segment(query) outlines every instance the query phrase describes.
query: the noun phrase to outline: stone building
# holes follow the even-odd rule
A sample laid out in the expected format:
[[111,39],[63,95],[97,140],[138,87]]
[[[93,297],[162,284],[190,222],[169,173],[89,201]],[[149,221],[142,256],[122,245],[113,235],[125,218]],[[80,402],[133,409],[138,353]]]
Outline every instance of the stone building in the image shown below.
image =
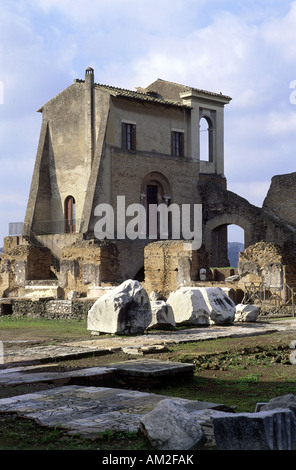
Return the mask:
[[[141,204],[145,208],[148,222],[151,204],[176,204],[180,207],[184,204],[190,205],[192,218],[194,204],[201,204],[200,193],[200,184],[213,178],[217,184],[225,187],[224,166],[224,106],[230,102],[231,98],[220,93],[214,93],[161,80],[157,80],[146,88],[132,91],[95,83],[93,69],[87,68],[84,80],[76,79],[74,83],[41,107],[42,123],[38,148],[23,230],[23,237],[18,243],[42,244],[50,249],[59,264],[60,278],[64,279],[64,269],[76,276],[74,267],[70,267],[68,255],[75,243],[79,245],[80,257],[84,258],[81,249],[98,247],[102,252],[108,248],[98,241],[96,208],[101,204],[109,204],[114,210],[114,241],[107,236],[117,260],[112,271],[105,277],[101,271],[106,271],[102,264],[98,273],[88,268],[89,281],[99,285],[101,281],[119,281],[140,276],[143,271],[145,246],[153,240],[146,237],[133,240],[118,236],[118,196],[125,197],[123,210],[132,204]],[[201,155],[200,130],[202,123],[206,124],[202,138],[206,135],[205,154]],[[156,239],[162,238],[157,234]]]
[[[174,287],[184,272],[198,282],[200,269],[212,266],[228,266],[227,249],[227,226],[234,223],[245,229],[245,246],[263,240],[270,241],[289,240],[295,236],[284,221],[280,222],[269,212],[253,206],[242,198],[228,191],[224,171],[224,107],[231,101],[230,97],[220,93],[215,93],[158,79],[147,87],[132,91],[95,83],[94,70],[87,68],[84,80],[79,79],[41,107],[42,122],[35,164],[22,234],[6,238],[0,269],[0,296],[7,296],[21,288],[29,289],[32,283],[51,277],[51,292],[54,287],[64,296],[73,289],[84,295],[97,287],[121,282],[128,278],[144,280],[145,260],[148,260],[146,271],[157,279],[156,271],[176,281],[169,284]],[[153,206],[163,204],[167,207],[189,207],[192,227],[193,206],[201,206],[202,245],[198,253],[190,246],[186,248],[179,240],[171,243],[159,243],[159,239],[175,238],[172,233],[166,237],[160,235],[158,225],[155,230],[155,237],[144,236],[133,239],[122,233],[122,215],[126,216],[124,230],[133,218],[125,211],[135,203],[146,210],[145,226],[147,231]],[[112,207],[114,218],[113,236],[106,236],[101,220],[103,204]],[[173,232],[171,225],[166,232]]]

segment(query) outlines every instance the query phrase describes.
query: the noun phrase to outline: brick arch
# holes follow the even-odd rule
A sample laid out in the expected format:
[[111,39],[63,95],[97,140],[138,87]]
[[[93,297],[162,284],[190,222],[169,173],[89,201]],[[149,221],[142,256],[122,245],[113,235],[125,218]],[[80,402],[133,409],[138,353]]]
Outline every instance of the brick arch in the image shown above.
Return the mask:
[[[296,227],[289,224],[284,220],[269,213],[264,209],[250,204],[247,200],[236,194],[208,181],[199,187],[202,200],[203,212],[203,242],[210,258],[214,259],[214,264],[219,263],[221,268],[224,264],[220,264],[221,256],[219,256],[219,251],[225,254],[227,246],[227,239],[225,235],[227,229],[227,225],[236,225],[242,228],[245,234],[245,247],[261,241],[275,243],[285,247],[292,251],[296,250]],[[213,239],[216,235],[216,248],[213,244]]]
[[227,243],[227,225],[235,225],[241,227],[244,231],[244,235],[245,247],[249,246],[253,241],[253,224],[249,219],[236,214],[223,213],[225,214],[216,215],[205,223],[203,237],[206,249],[210,257],[210,264],[213,266],[227,266],[228,262]]
[[154,182],[160,186],[161,190],[161,194],[164,199],[168,199],[170,200],[172,196],[171,187],[171,186],[167,178],[162,173],[158,172],[151,172],[148,174],[143,178],[140,191],[141,195],[145,195],[146,191],[147,185],[152,183],[153,182]]

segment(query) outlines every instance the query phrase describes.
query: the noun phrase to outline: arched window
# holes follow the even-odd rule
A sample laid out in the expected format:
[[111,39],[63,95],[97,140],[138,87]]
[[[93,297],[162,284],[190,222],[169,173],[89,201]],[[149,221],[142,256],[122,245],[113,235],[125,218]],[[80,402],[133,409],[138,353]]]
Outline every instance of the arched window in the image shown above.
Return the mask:
[[65,233],[72,233],[76,231],[76,207],[75,200],[73,196],[68,196],[65,200],[64,214],[65,228]]
[[202,117],[200,120],[199,126],[200,130],[200,160],[212,162],[213,160],[213,132],[214,130],[213,125],[210,119],[206,117]]

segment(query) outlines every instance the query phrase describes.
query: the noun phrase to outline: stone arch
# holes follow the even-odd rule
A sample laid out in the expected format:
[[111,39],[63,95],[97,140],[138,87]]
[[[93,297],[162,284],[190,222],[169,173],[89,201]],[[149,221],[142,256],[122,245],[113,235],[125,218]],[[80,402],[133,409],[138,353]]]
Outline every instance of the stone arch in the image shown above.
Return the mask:
[[228,262],[227,237],[227,225],[236,225],[240,227],[244,230],[244,241],[245,247],[249,246],[253,240],[253,224],[250,219],[245,218],[238,214],[233,214],[223,213],[225,214],[218,215],[212,218],[205,223],[203,236],[206,249],[209,254],[211,266],[221,267],[223,266],[227,266]]
[[155,184],[159,188],[158,203],[171,201],[172,196],[171,193],[171,186],[168,180],[162,173],[158,172],[151,172],[145,176],[142,181],[140,192],[142,202],[144,202],[147,195],[147,187],[150,183],[152,185]]

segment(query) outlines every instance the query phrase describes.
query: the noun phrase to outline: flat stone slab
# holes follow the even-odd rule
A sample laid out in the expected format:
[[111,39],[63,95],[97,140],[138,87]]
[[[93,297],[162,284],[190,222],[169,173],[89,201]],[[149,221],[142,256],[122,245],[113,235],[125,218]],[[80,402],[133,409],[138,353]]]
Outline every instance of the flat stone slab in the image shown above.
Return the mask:
[[34,384],[49,383],[57,385],[67,385],[78,379],[107,381],[112,379],[114,370],[112,367],[96,367],[90,368],[65,372],[36,372],[36,369],[32,369],[32,371],[23,369],[15,370],[17,369],[7,369],[0,372],[0,385],[9,386],[23,384]]
[[139,359],[116,364],[113,366],[120,375],[125,375],[143,377],[164,377],[162,376],[181,374],[193,372],[195,368],[193,364],[173,362],[167,361],[162,361],[150,359]]
[[0,413],[16,413],[20,416],[36,420],[39,425],[62,428],[69,434],[80,433],[86,437],[93,438],[97,437],[99,433],[107,430],[128,432],[137,431],[141,415],[151,412],[160,400],[167,398],[173,399],[176,403],[185,404],[188,409],[193,412],[207,408],[220,411],[222,405],[170,397],[149,393],[119,389],[99,387],[86,387],[73,385],[65,386],[39,392],[7,398],[0,399]]
[[110,385],[115,375],[125,376],[128,378],[136,377],[144,379],[155,378],[163,378],[180,374],[194,373],[194,364],[179,363],[149,359],[143,359],[141,360],[132,360],[120,363],[112,364],[102,367],[95,367],[63,372],[38,372],[38,367],[32,368],[18,368],[0,370],[0,385],[9,386],[21,384],[26,384],[49,383],[57,385],[67,385],[87,382],[93,385]]

